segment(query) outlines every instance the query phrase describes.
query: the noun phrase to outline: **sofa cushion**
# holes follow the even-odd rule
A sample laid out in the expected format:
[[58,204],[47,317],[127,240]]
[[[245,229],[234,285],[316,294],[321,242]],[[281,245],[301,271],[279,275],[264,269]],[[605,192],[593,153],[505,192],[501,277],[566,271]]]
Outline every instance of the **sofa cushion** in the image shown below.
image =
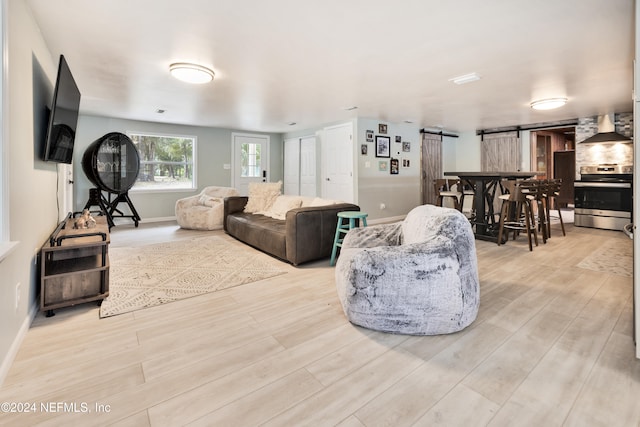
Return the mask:
[[227,217],[226,222],[227,232],[238,239],[250,245],[275,256],[282,259],[287,259],[286,246],[286,225],[285,221],[273,219],[260,214],[236,213]]
[[251,213],[259,213],[266,212],[272,205],[281,193],[282,181],[273,183],[253,182],[248,185],[249,194],[248,201],[244,209],[244,212]]

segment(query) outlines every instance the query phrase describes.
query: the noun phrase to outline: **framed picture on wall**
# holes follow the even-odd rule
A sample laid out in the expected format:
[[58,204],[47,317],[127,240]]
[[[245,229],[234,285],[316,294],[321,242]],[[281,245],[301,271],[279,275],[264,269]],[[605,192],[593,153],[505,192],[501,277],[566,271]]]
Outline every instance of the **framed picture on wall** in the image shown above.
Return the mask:
[[391,158],[390,163],[390,174],[399,174],[399,159],[395,158]]
[[402,141],[402,140],[401,136],[395,136],[395,142],[397,143],[401,143]]
[[386,161],[379,161],[378,167],[379,165],[379,171],[386,172],[388,169],[388,161],[384,160]]
[[403,152],[410,152],[411,144],[409,141],[404,141],[402,144]]
[[387,124],[379,124],[379,131],[377,131],[381,134],[386,134],[387,132]]
[[376,157],[383,157],[390,158],[390,137],[377,135],[376,138]]
[[363,155],[367,155],[368,153],[368,146],[365,144],[361,144],[361,154]]
[[374,131],[372,130],[366,130],[366,141],[369,142],[373,142],[374,140]]

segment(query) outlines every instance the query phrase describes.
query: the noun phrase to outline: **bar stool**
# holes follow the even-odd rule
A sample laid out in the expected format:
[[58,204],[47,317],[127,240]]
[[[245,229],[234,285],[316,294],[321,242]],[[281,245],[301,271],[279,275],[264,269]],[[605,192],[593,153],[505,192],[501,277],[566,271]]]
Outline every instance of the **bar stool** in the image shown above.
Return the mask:
[[[519,185],[522,191],[530,201],[532,208],[532,218],[535,218],[535,213],[533,210],[534,203],[537,211],[537,230],[542,233],[542,240],[546,245],[546,242],[549,237],[549,225],[547,211],[548,202],[547,193],[547,187],[546,180],[530,179],[520,181]],[[532,226],[536,226],[535,222],[534,222]]]
[[436,205],[442,207],[443,205],[444,198],[453,198],[454,208],[457,210],[461,211],[461,207],[459,201],[460,197],[462,196],[462,192],[451,190],[451,187],[459,185],[457,180],[437,179],[434,182],[434,187],[437,198]]
[[556,197],[558,197],[560,193],[560,189],[562,181],[561,179],[551,179],[546,181],[545,192],[546,200],[546,204],[545,206],[546,210],[547,228],[548,226],[547,234],[549,238],[551,231],[551,227],[550,207],[552,203],[557,210],[563,236],[566,236],[566,234],[560,206],[556,201]]
[[461,193],[459,205],[460,211],[466,215],[465,210],[465,198],[470,196],[472,201],[469,215],[470,220],[475,218],[475,203],[472,202],[475,196],[475,182],[469,180],[465,182],[461,179],[458,183],[457,188]]
[[[538,246],[538,241],[534,217],[531,203],[532,199],[522,192],[521,186],[517,183],[513,181],[505,181],[504,186],[510,193],[499,196],[502,201],[502,206],[500,215],[499,230],[497,244],[501,245],[504,230],[511,230],[514,232],[514,239],[518,231],[524,231],[527,233],[529,250],[533,251],[531,234],[533,234],[535,245]],[[507,232],[507,241],[508,239],[508,231]]]
[[330,263],[330,266],[334,266],[336,259],[338,247],[341,247],[345,236],[341,236],[341,233],[346,234],[349,230],[357,227],[356,220],[361,221],[363,226],[366,227],[367,223],[366,219],[369,214],[359,211],[346,211],[337,213],[338,221],[334,241]]

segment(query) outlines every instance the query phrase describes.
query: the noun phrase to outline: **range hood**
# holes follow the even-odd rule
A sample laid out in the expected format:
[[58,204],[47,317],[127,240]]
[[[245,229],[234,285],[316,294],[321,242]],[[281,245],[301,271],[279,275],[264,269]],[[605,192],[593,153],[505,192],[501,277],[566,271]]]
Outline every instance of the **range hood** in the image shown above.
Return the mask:
[[608,114],[598,117],[598,133],[579,143],[583,144],[588,143],[608,143],[612,142],[629,143],[633,143],[632,139],[619,133],[615,132],[615,128]]

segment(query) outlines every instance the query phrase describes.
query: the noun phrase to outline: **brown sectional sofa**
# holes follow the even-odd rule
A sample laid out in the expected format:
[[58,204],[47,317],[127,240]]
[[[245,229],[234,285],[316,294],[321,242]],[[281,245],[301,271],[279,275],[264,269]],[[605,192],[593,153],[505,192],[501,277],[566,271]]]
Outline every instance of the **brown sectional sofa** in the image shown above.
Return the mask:
[[287,212],[285,220],[275,219],[264,215],[243,212],[249,197],[238,196],[224,198],[224,229],[227,234],[262,251],[289,262],[295,266],[310,261],[329,257],[331,253],[337,224],[337,213],[343,211],[360,211],[359,205],[347,203],[340,203],[323,206],[295,208]]

